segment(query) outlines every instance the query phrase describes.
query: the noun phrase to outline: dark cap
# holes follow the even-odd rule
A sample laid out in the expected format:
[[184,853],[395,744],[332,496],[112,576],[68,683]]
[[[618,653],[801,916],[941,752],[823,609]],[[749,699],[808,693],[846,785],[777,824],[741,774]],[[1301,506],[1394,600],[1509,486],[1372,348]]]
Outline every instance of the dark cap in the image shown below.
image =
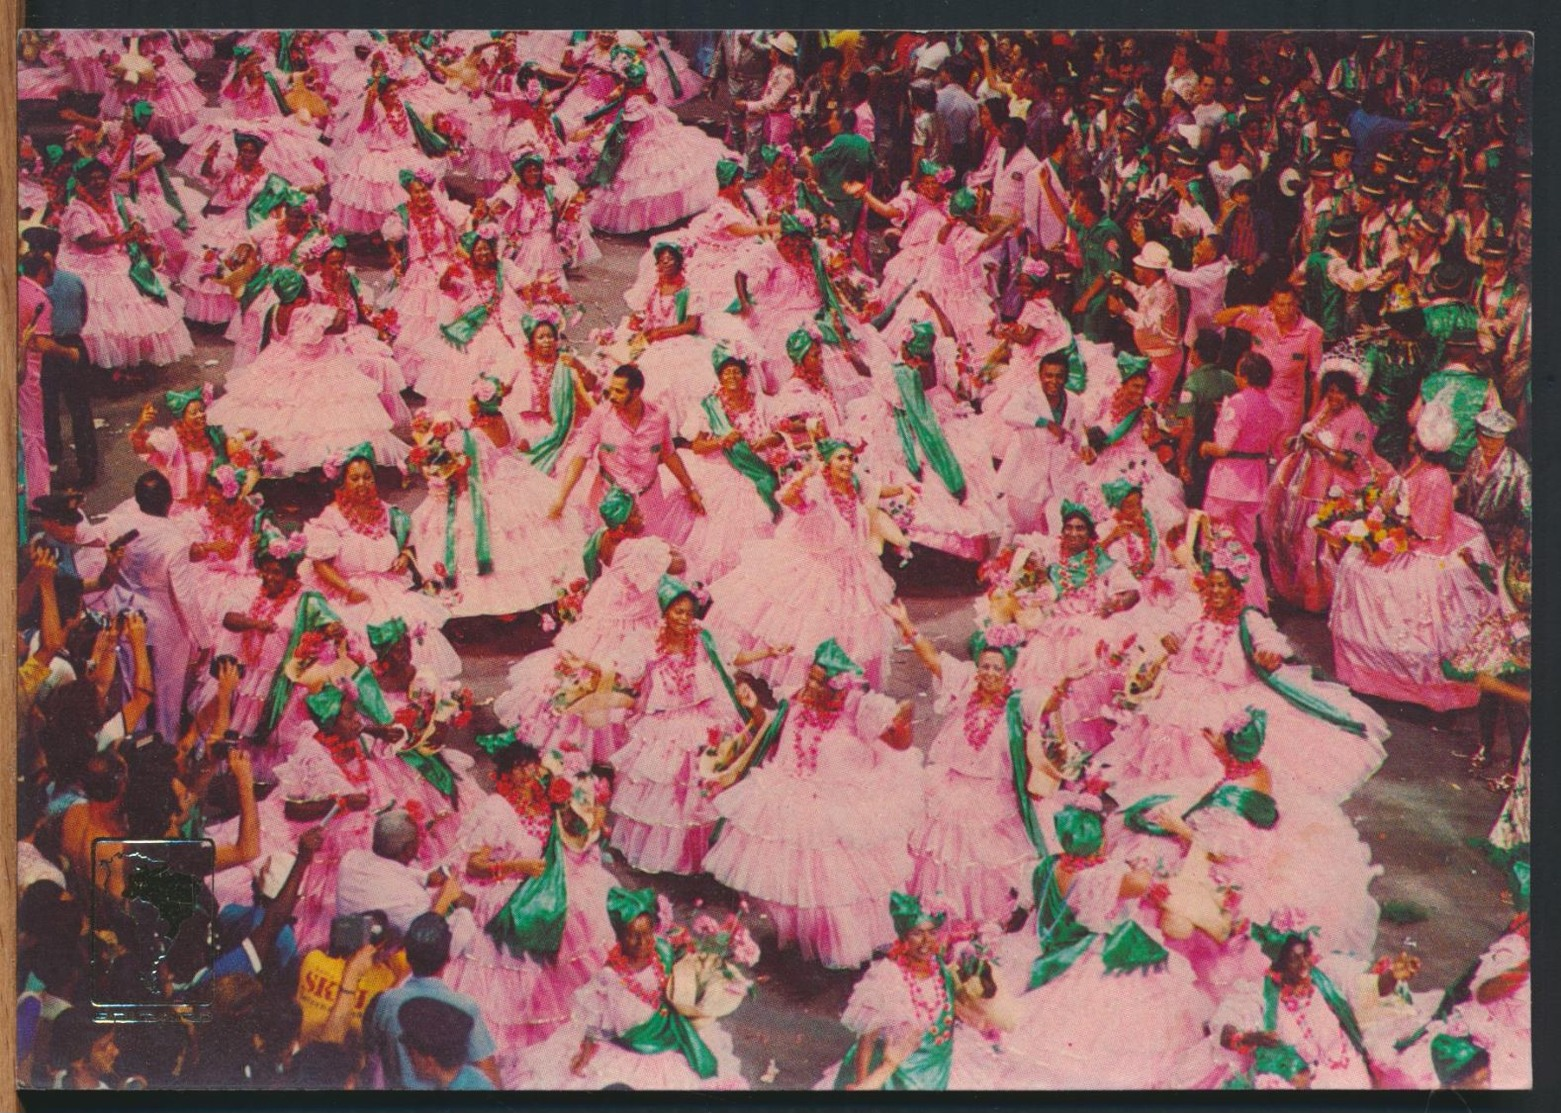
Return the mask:
[[1328,239],[1342,241],[1354,238],[1359,233],[1359,223],[1357,218],[1351,214],[1345,214],[1334,219],[1330,224],[1328,231]]
[[1489,236],[1485,241],[1480,252],[1480,258],[1485,259],[1507,259],[1509,252],[1509,245],[1506,236],[1497,234]]
[[1429,278],[1431,291],[1439,296],[1448,297],[1460,296],[1467,288],[1469,276],[1467,268],[1459,262],[1447,260],[1432,268]]
[[1380,180],[1373,179],[1362,182],[1357,189],[1362,195],[1376,199],[1384,199],[1387,195],[1386,187]]
[[40,520],[66,525],[79,525],[86,517],[80,509],[82,497],[79,493],[53,493],[40,496],[32,501],[32,510]]

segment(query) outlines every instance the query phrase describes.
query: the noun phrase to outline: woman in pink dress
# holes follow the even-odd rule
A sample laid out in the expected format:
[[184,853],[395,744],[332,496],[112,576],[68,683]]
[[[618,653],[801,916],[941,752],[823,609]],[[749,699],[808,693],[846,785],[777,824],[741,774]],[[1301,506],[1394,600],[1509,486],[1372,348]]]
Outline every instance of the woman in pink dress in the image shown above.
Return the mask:
[[1413,535],[1409,550],[1380,563],[1368,560],[1365,550],[1354,545],[1339,563],[1329,626],[1334,646],[1334,667],[1341,680],[1357,691],[1412,703],[1440,712],[1473,707],[1480,701],[1477,685],[1445,676],[1440,662],[1453,658],[1482,621],[1502,608],[1491,571],[1489,585],[1479,570],[1499,567],[1479,523],[1454,511],[1454,487],[1440,456],[1454,441],[1457,430],[1451,410],[1434,402],[1424,408],[1416,425],[1410,460],[1389,492],[1406,512]]
[[431,410],[455,411],[466,406],[482,373],[512,367],[525,343],[520,325],[526,309],[514,278],[514,268],[498,256],[500,229],[491,223],[461,236],[460,244],[465,257],[449,265],[438,282],[443,301],[432,317],[438,327],[409,350],[402,346],[402,359],[410,381]]
[[169,31],[150,31],[142,35],[129,37],[126,49],[109,67],[111,78],[102,101],[101,110],[108,115],[118,115],[133,99],[145,99],[157,110],[151,128],[157,139],[172,142],[194,123],[198,112],[205,105],[205,96],[197,85],[195,74],[169,42]]
[[886,304],[892,304],[909,291],[938,247],[940,233],[948,222],[948,184],[954,179],[952,170],[929,159],[922,159],[893,201],[885,202],[865,191],[862,199],[875,213],[892,223],[890,234],[896,241],[896,251],[885,264],[879,292]]
[[365,94],[361,118],[349,141],[333,148],[330,219],[334,228],[346,233],[369,234],[380,230],[385,220],[403,199],[399,175],[403,169],[426,170],[441,181],[447,168],[444,161],[430,156],[441,144],[403,100],[403,84],[382,71],[371,78]]
[[1267,761],[1280,805],[1302,795],[1339,804],[1381,767],[1388,728],[1382,718],[1339,685],[1313,680],[1308,667],[1284,664],[1295,651],[1267,616],[1243,603],[1242,584],[1256,571],[1249,555],[1233,543],[1211,554],[1197,585],[1202,600],[1198,615],[1189,622],[1185,606],[1167,612],[1154,608],[1136,616],[1139,642],[1149,655],[1129,681],[1140,692],[1137,710],[1119,724],[1112,742],[1095,756],[1121,798],[1138,799],[1184,779],[1204,785],[1218,780],[1222,766],[1206,742],[1202,730],[1217,728],[1254,706],[1268,714]]
[[693,69],[686,58],[666,41],[665,34],[646,30],[641,37],[641,52],[648,71],[648,82],[658,101],[671,107],[693,100],[704,90],[706,79]]
[[236,158],[222,171],[216,168],[212,151],[198,167],[201,176],[215,191],[200,211],[190,238],[191,253],[179,280],[186,298],[185,313],[188,320],[206,324],[227,324],[236,313],[235,291],[220,279],[240,264],[239,246],[252,253],[247,209],[267,185],[271,171],[261,158],[267,144],[259,135],[236,131],[233,141],[237,151]]
[[1142,599],[1167,608],[1184,598],[1190,583],[1186,571],[1175,562],[1161,524],[1156,521],[1144,505],[1142,488],[1119,478],[1104,485],[1101,495],[1113,518],[1103,525],[1102,546],[1110,557],[1125,567],[1137,582]]
[[[1189,963],[1160,944],[1153,926],[1138,923],[1139,897],[1151,886],[1151,872],[1106,841],[1104,820],[1097,809],[1069,805],[1054,818],[1055,851],[1043,859],[1033,878],[1036,929],[1002,937],[996,947],[994,969],[998,984],[1017,996],[1015,1029],[1003,1037],[1004,1086],[1028,1089],[1173,1089],[1203,1084],[1217,1067],[1212,1054],[1204,1050],[1204,1027],[1214,1004],[1198,987]],[[1133,1033],[1131,1052],[1124,1053],[1121,1042],[1125,1033]]]
[[[894,583],[880,565],[873,549],[876,503],[885,493],[872,488],[859,490],[854,449],[842,441],[827,440],[818,444],[819,457],[805,465],[776,496],[786,510],[773,538],[755,542],[744,549],[737,567],[709,587],[713,605],[706,623],[723,643],[751,650],[765,645],[818,646],[836,630],[841,648],[864,669],[870,684],[882,684],[888,673],[894,626],[882,609],[894,597]],[[808,677],[810,666],[807,658],[793,654],[770,661],[757,670],[774,688],[796,688]],[[807,607],[796,606],[798,598],[811,601]]]
[[732,1090],[748,1088],[728,1035],[716,1021],[696,1030],[668,1001],[668,987],[675,954],[670,942],[658,934],[658,898],[654,889],[611,889],[605,904],[617,940],[604,963],[573,996],[571,1021],[533,1051],[520,1085],[527,1089],[598,1091],[615,1084],[633,1090]]
[[248,218],[256,221],[249,234],[256,259],[244,261],[245,269],[257,268],[237,298],[238,313],[232,318],[224,335],[234,346],[230,374],[252,362],[260,352],[264,320],[277,303],[277,296],[271,285],[271,270],[277,268],[302,269],[314,255],[320,243],[331,237],[318,215],[318,205],[315,197],[272,180],[249,207]]
[[182,270],[188,255],[187,238],[191,229],[191,219],[201,206],[200,196],[169,177],[162,146],[148,133],[154,118],[153,104],[145,100],[135,100],[125,106],[116,141],[99,152],[99,156],[113,171],[116,188],[134,202],[147,230],[162,249],[166,273],[173,274]]
[[694,577],[708,584],[735,568],[744,544],[771,536],[782,510],[776,499],[780,471],[793,460],[786,436],[776,429],[769,398],[752,389],[749,361],[718,344],[712,356],[719,387],[701,401],[700,409],[686,421],[682,431],[690,438],[692,456],[686,467],[706,501],[706,513],[697,518],[684,547]]
[[[552,476],[559,460],[565,457],[573,434],[591,411],[597,378],[563,343],[564,315],[552,304],[537,302],[520,321],[526,343],[505,386],[501,407],[516,446],[539,472]],[[505,369],[496,368],[494,373],[502,377]]]
[[193,353],[193,342],[183,319],[183,299],[168,290],[152,268],[147,252],[153,251],[152,239],[135,205],[110,191],[111,168],[96,159],[82,159],[75,166],[77,193],[65,208],[60,225],[62,240],[58,264],[82,280],[91,310],[81,336],[93,365],[107,369],[128,369],[144,362],[163,367]]
[[1310,522],[1333,489],[1351,496],[1389,469],[1372,450],[1375,427],[1358,404],[1358,386],[1365,373],[1355,361],[1332,357],[1323,363],[1319,400],[1310,421],[1301,427],[1294,451],[1280,462],[1269,490],[1260,525],[1268,545],[1270,579],[1274,593],[1292,605],[1314,613],[1326,612],[1332,599],[1338,556]]
[[[962,188],[949,197],[947,218],[934,236],[933,246],[908,288],[927,293],[942,307],[963,350],[972,353],[990,347],[991,305],[980,260],[1009,230],[1005,223],[990,232],[984,231],[974,192]],[[920,299],[902,298],[894,315],[883,330],[884,339],[892,343],[903,342],[926,311]]]
[[[475,898],[474,920],[485,928],[465,953],[453,959],[442,976],[451,988],[475,997],[499,1046],[499,1066],[508,1086],[521,1083],[525,1050],[547,1038],[571,1018],[570,998],[603,964],[615,938],[605,911],[605,896],[615,883],[601,863],[597,840],[605,814],[596,779],[578,771],[573,775],[553,754],[545,764],[541,753],[509,732],[482,737],[480,744],[494,756],[495,789],[464,809],[452,867],[461,870],[464,890]],[[524,935],[510,927],[502,915],[507,907],[528,908],[537,898],[528,893],[549,870],[563,873],[566,899],[561,925],[554,914],[545,918],[556,939]]]
[[[261,474],[257,467],[238,467],[224,460],[211,468],[204,485],[204,506],[189,517],[199,539],[192,543],[189,554],[193,573],[199,586],[192,607],[203,617],[206,631],[213,634],[220,627],[235,592],[247,596],[256,584],[256,572],[252,559],[252,543],[256,538],[256,524],[261,498],[253,493]],[[185,606],[186,618],[192,608]]]
[[164,404],[175,421],[165,426],[151,426],[157,410],[154,402],[145,403],[130,433],[131,448],[142,460],[168,477],[174,500],[173,514],[193,513],[203,509],[207,496],[207,475],[227,457],[227,439],[224,429],[208,422],[209,386],[187,391],[169,391],[164,394]]
[[[628,743],[616,756],[613,846],[631,867],[647,873],[671,872],[687,875],[700,873],[717,815],[699,776],[700,756],[713,739],[739,732],[743,721],[714,640],[698,623],[695,590],[672,576],[663,576],[656,591],[663,619],[652,646],[644,646],[645,666],[636,683],[640,698],[628,726]],[[733,663],[739,668],[781,652],[767,647],[738,654]]]
[[981,923],[1008,921],[1017,906],[1029,904],[1029,882],[1037,857],[1015,791],[1029,792],[1023,776],[1017,776],[1012,758],[1016,726],[1019,745],[1023,745],[1024,715],[1011,676],[1019,646],[990,643],[995,631],[979,632],[971,638],[972,661],[961,661],[937,649],[913,628],[903,604],[895,603],[889,611],[904,638],[933,677],[935,689],[934,710],[945,717],[928,750],[924,778],[925,808],[908,841],[914,867],[909,890],[930,905],[948,909],[956,919]]
[[338,358],[354,368],[376,386],[380,403],[394,426],[404,426],[410,419],[410,413],[401,395],[407,386],[388,341],[391,322],[371,312],[365,304],[357,274],[346,266],[347,240],[338,234],[329,240],[316,240],[307,269],[315,274],[315,293],[319,304],[345,315],[346,329],[337,339]]
[[716,183],[709,170],[719,159],[732,157],[723,143],[682,122],[667,107],[657,104],[645,84],[646,68],[636,60],[623,67],[623,85],[590,127],[602,133],[605,149],[582,185],[595,191],[588,212],[593,228],[616,234],[630,234],[670,226],[706,209],[715,198]]
[[451,679],[461,672],[460,659],[440,631],[449,614],[439,602],[411,587],[413,560],[426,558],[409,550],[410,518],[398,508],[387,507],[378,494],[373,468],[375,449],[366,442],[334,456],[327,464],[326,475],[337,483],[335,499],[304,527],[313,579],[347,627],[363,637],[369,627],[400,618],[414,631],[414,657],[419,672],[435,680]]
[[1085,444],[1080,453],[1088,466],[1080,471],[1080,491],[1097,490],[1117,478],[1141,487],[1146,507],[1158,522],[1179,522],[1187,515],[1181,483],[1162,464],[1148,438],[1156,433],[1156,414],[1146,403],[1150,364],[1146,358],[1122,351],[1115,359],[1120,382],[1116,390],[1101,397],[1096,405],[1087,409],[1085,416]]
[[348,311],[315,299],[303,274],[285,267],[273,270],[271,283],[279,299],[262,324],[262,350],[254,362],[228,377],[226,394],[211,406],[211,421],[256,431],[277,454],[277,474],[299,474],[324,465],[341,444],[368,442],[381,465],[397,466],[406,459],[408,447],[392,433],[392,421],[380,401],[377,381],[362,373],[344,338],[349,326]]
[[778,223],[764,219],[748,194],[741,164],[728,159],[716,162],[715,173],[718,188],[715,200],[689,224],[682,237],[688,249],[687,276],[690,284],[709,305],[723,306],[729,302],[734,292],[734,277],[739,270],[753,270],[761,254],[759,238],[778,233]]
[[832,638],[817,646],[803,684],[795,690],[768,754],[742,779],[715,798],[714,809],[725,822],[714,846],[705,855],[705,869],[726,886],[756,898],[775,926],[780,946],[797,944],[803,957],[834,969],[858,966],[897,937],[888,912],[889,893],[904,889],[912,869],[906,841],[921,812],[920,754],[910,751],[909,705],[860,688],[861,669]]
[[[446,303],[439,284],[449,268],[460,261],[460,238],[471,217],[466,206],[451,199],[437,182],[431,169],[403,169],[398,178],[406,199],[387,215],[379,231],[389,247],[394,275],[392,288],[380,299],[386,310],[393,310],[397,326],[394,350],[403,358],[435,332]],[[408,385],[416,384],[415,374]]]
[[580,248],[583,195],[576,189],[565,191],[549,181],[543,154],[527,150],[512,163],[516,181],[515,187],[507,193],[501,222],[504,238],[503,256],[514,266],[517,283],[523,286],[535,283],[567,288],[566,268],[574,264]]

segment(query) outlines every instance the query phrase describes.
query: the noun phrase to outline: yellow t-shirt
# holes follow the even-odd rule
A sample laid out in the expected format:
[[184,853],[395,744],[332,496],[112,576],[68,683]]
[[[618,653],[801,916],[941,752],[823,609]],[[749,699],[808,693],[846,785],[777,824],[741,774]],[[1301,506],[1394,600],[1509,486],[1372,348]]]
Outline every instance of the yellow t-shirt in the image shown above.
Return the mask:
[[[302,1011],[301,1042],[308,1042],[323,1028],[340,991],[346,959],[330,957],[324,950],[314,950],[304,957],[300,969],[296,999]],[[370,1001],[379,993],[394,986],[400,978],[389,966],[376,963],[365,972],[358,985],[349,1027],[353,1031],[359,1030],[363,1015]]]

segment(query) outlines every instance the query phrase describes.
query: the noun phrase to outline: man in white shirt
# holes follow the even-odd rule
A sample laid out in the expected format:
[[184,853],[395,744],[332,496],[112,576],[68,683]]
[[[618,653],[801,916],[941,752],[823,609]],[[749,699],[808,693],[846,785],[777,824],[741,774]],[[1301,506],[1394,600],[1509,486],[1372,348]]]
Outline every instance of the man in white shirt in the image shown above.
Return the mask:
[[1147,397],[1151,402],[1162,403],[1168,400],[1181,368],[1182,357],[1180,312],[1175,289],[1165,276],[1171,265],[1170,253],[1164,245],[1150,240],[1133,260],[1134,278],[1122,284],[1138,303],[1136,308],[1128,307],[1123,299],[1115,293],[1108,298],[1108,309],[1124,318],[1132,326],[1135,344],[1140,354],[1151,361]]
[[995,266],[996,294],[1006,297],[1024,255],[1027,236],[1038,235],[1041,211],[1040,162],[1025,145],[1026,130],[1023,121],[1009,115],[1006,104],[999,98],[986,101],[987,112],[998,130],[998,143],[991,147],[982,165],[968,176],[967,184],[981,189],[987,195],[987,214],[1015,221],[1014,229],[989,252],[988,259]]
[[426,872],[413,865],[421,843],[418,825],[404,809],[396,808],[378,817],[374,825],[372,850],[352,849],[343,856],[338,874],[336,903],[337,915],[355,915],[377,909],[384,912],[391,926],[403,935],[416,917],[430,910],[447,918],[452,935],[451,954],[460,956],[475,938],[478,928],[470,910],[471,899],[462,892],[458,879],[447,871]]

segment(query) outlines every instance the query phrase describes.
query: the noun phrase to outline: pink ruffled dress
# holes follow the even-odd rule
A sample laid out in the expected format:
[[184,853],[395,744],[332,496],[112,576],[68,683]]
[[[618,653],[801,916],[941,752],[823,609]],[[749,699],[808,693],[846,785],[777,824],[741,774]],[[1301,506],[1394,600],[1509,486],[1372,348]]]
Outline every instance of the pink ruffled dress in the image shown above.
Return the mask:
[[[108,237],[120,234],[125,229],[115,203],[101,209],[79,193],[65,209],[60,226],[62,237],[59,264],[82,280],[92,310],[81,334],[92,364],[105,369],[130,368],[144,362],[163,367],[193,353],[193,343],[183,318],[183,299],[165,285],[165,298],[160,301],[141,292],[129,277],[131,259],[124,244],[87,248],[78,241],[85,237]],[[139,209],[132,203],[126,205],[133,221]]]
[[942,204],[928,200],[907,184],[889,204],[901,214],[893,223],[900,233],[898,249],[885,264],[879,293],[887,305],[902,296],[916,284],[938,247],[937,235],[948,220],[946,209]]
[[1453,658],[1479,624],[1502,609],[1499,595],[1487,587],[1462,553],[1468,552],[1474,564],[1494,569],[1499,566],[1478,523],[1453,511],[1453,486],[1444,467],[1425,463],[1409,471],[1401,480],[1410,511],[1410,525],[1422,540],[1412,541],[1410,551],[1375,566],[1358,547],[1351,547],[1339,564],[1329,625],[1334,647],[1334,667],[1341,680],[1357,691],[1443,711],[1474,707],[1480,695],[1474,684],[1450,680],[1441,671],[1441,661]]
[[[181,271],[188,257],[188,229],[203,205],[203,198],[177,179],[169,177],[169,192],[165,191],[157,169],[166,162],[162,146],[149,133],[126,130],[122,125],[111,124],[104,130],[116,136],[113,142],[107,143],[100,154],[115,176],[114,188],[136,203],[136,212],[147,230],[157,241],[164,253],[163,269],[172,274]],[[118,175],[149,159],[153,163],[130,183],[118,182]],[[169,197],[170,192],[182,210],[182,214]]]
[[279,474],[298,474],[319,466],[344,446],[372,442],[380,465],[397,466],[405,461],[409,449],[392,433],[392,420],[383,407],[375,380],[360,371],[347,337],[326,333],[338,313],[333,306],[313,302],[297,307],[284,334],[277,329],[273,318],[271,341],[253,363],[228,377],[225,395],[211,404],[208,415],[211,422],[233,429],[253,429],[281,455],[275,466]]
[[262,154],[269,167],[296,189],[317,190],[326,185],[330,150],[322,141],[320,129],[280,110],[271,91],[262,78],[251,83],[230,77],[223,82],[218,107],[201,109],[192,125],[179,136],[179,142],[188,149],[177,164],[181,173],[196,178],[211,143],[219,145],[215,165],[219,172],[232,164],[236,157],[233,136],[235,130],[258,136],[267,143]]
[[920,753],[891,751],[878,737],[894,717],[896,703],[873,692],[849,696],[840,712],[817,712],[794,700],[768,762],[716,797],[715,809],[726,822],[715,845],[705,854],[705,869],[720,882],[759,901],[775,926],[781,946],[797,944],[803,957],[835,969],[858,966],[896,938],[888,910],[889,895],[906,887],[912,868],[906,840],[921,814]]
[[[430,318],[436,326],[410,349],[404,339],[398,346],[407,379],[424,398],[430,411],[465,412],[479,378],[483,373],[500,372],[513,365],[527,345],[520,321],[527,308],[518,290],[515,270],[502,260],[494,271],[483,273],[467,263],[456,264],[441,283],[442,302]],[[437,326],[449,325],[480,306],[488,306],[487,316],[472,338],[461,347],[446,338]]]
[[[684,457],[686,467],[705,503],[706,513],[696,519],[682,550],[689,564],[689,576],[708,584],[736,568],[744,545],[773,536],[776,519],[752,480],[737,470],[720,451],[703,455],[690,450]],[[707,396],[707,404],[717,408],[730,426],[751,447],[771,435],[774,428],[770,398],[754,392],[747,410],[734,410],[718,392]],[[713,436],[703,405],[687,419],[682,429],[691,444],[697,436]],[[775,470],[785,465],[791,454],[785,444],[759,450],[757,456]]]
[[894,584],[871,550],[867,507],[859,496],[837,496],[820,474],[803,484],[801,509],[785,512],[773,538],[754,541],[743,549],[737,567],[709,586],[713,604],[705,622],[721,643],[740,651],[791,644],[794,652],[753,665],[777,689],[795,689],[806,679],[813,649],[832,637],[865,672],[870,683],[879,685],[886,678],[894,638],[892,621],[881,610],[894,596]]
[[[247,580],[235,578],[226,591],[217,595],[211,608],[216,639],[212,646],[213,656],[232,655],[244,666],[245,672],[235,692],[230,729],[247,738],[257,730],[274,679],[282,665],[296,620],[300,588],[276,598],[268,597],[261,589],[257,579],[252,575]],[[270,632],[251,631],[235,632],[222,627],[221,620],[226,612],[236,612],[249,618],[274,623],[277,628]],[[188,702],[192,710],[198,710],[216,694],[216,681],[206,675]]]
[[[194,71],[182,61],[169,43],[165,32],[151,32],[141,37],[138,49],[143,56],[151,59],[157,68],[150,89],[139,82],[132,84],[111,75],[105,83],[101,111],[106,116],[118,116],[130,102],[141,99],[149,101],[155,110],[150,127],[157,139],[171,142],[195,122],[197,114],[205,105],[205,96],[197,85]],[[117,58],[123,53],[112,46],[109,52]]]
[[[321,238],[327,236],[323,226],[312,222],[299,234],[287,229],[279,212],[271,221],[256,226],[249,235],[264,266],[302,269],[318,248]],[[259,355],[265,316],[278,302],[276,292],[266,283],[246,307],[241,301],[224,334],[225,338],[234,343],[230,375],[253,361]]]
[[734,157],[722,142],[684,124],[667,108],[638,95],[629,95],[622,109],[622,122],[628,133],[624,157],[612,181],[595,193],[588,212],[594,229],[624,235],[670,226],[707,208],[715,198],[717,185],[713,171],[717,160]]
[[692,637],[685,652],[655,642],[645,645],[646,665],[636,684],[640,694],[635,716],[628,721],[628,744],[613,758],[618,777],[615,782],[613,846],[631,867],[646,873],[670,872],[688,875],[700,873],[717,815],[699,777],[699,755],[712,740],[741,730],[741,719],[700,639]]
[[910,835],[909,848],[914,864],[910,890],[929,908],[948,909],[955,919],[980,922],[1005,921],[1017,904],[1030,904],[1030,879],[1037,861],[1016,802],[1004,698],[994,705],[977,701],[975,665],[941,653],[934,710],[946,717],[929,747],[923,773],[924,805],[919,822]]
[[240,244],[249,241],[250,233],[245,214],[246,208],[263,187],[270,171],[264,162],[257,162],[252,170],[245,172],[232,163],[216,174],[214,191],[207,204],[211,215],[201,215],[202,209],[190,213],[194,226],[190,239],[189,257],[180,276],[180,284],[185,296],[185,315],[188,320],[208,325],[227,324],[236,315],[237,303],[229,288],[216,280],[225,257]]
[[330,173],[331,201],[329,215],[334,228],[345,233],[369,234],[380,230],[387,216],[406,198],[398,177],[403,169],[425,170],[442,180],[447,166],[444,162],[426,157],[418,147],[404,105],[399,104],[388,112],[376,99],[365,120],[359,107],[354,107],[360,121],[347,142],[334,146]]
[[1267,544],[1269,577],[1275,596],[1312,613],[1324,613],[1331,604],[1337,559],[1309,522],[1335,487],[1350,494],[1372,481],[1375,427],[1358,406],[1352,405],[1330,417],[1316,410],[1311,421],[1301,427],[1301,434],[1313,433],[1333,450],[1355,453],[1353,466],[1339,467],[1303,443],[1280,462],[1268,492],[1260,522]]
[[447,295],[440,289],[440,279],[459,259],[457,252],[459,238],[470,217],[467,206],[450,198],[441,187],[433,189],[429,205],[417,210],[405,199],[386,216],[379,231],[387,243],[396,243],[403,257],[404,269],[381,298],[382,307],[395,310],[398,331],[393,344],[396,354],[404,362],[407,385],[416,386],[416,363],[408,357],[422,342],[434,336],[449,310]]

